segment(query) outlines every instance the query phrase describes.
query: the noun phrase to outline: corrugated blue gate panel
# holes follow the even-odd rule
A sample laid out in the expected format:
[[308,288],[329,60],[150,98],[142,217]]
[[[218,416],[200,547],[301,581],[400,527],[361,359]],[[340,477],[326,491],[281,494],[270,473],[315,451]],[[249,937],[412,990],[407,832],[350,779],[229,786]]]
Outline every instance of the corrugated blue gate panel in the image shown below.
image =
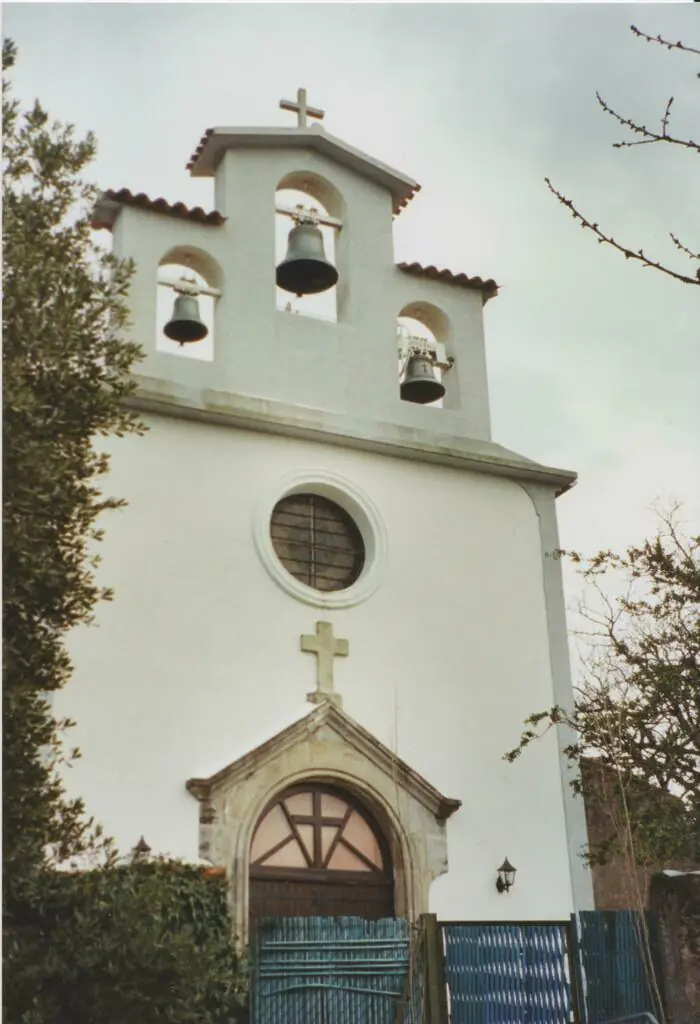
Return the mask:
[[658,1014],[653,995],[652,972],[647,943],[644,937],[650,923],[648,917],[635,911],[599,911],[581,912],[573,919],[577,934],[578,962],[582,971],[580,985],[585,994],[584,1001],[587,1024],[598,1024],[611,1019],[647,1012]]
[[356,918],[282,918],[260,920],[256,923],[255,952],[251,1006],[253,1024],[393,1024],[398,1003],[404,995],[410,952],[410,927],[407,921],[389,919],[373,921]]
[[445,965],[453,1024],[566,1024],[573,1020],[573,1014],[566,924],[444,924],[443,929],[445,944]]

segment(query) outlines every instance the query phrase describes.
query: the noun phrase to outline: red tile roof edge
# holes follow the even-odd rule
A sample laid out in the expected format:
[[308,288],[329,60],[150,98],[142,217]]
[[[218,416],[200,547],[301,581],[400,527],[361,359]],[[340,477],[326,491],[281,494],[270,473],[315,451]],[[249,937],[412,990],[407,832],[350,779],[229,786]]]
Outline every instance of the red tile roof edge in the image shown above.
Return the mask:
[[[218,211],[207,212],[199,206],[190,208],[181,202],[172,204],[163,198],[152,199],[144,193],[133,194],[130,190],[123,188],[117,191],[109,189],[103,192],[98,201],[105,201],[127,205],[211,226],[219,226],[225,222],[226,218]],[[98,228],[105,227],[110,229],[113,223],[97,216],[93,220],[93,227]]]
[[[200,139],[198,144],[185,166],[186,170],[191,171],[200,156],[205,145],[208,140],[215,132],[215,128],[209,128],[203,134]],[[421,189],[420,185],[416,184],[405,198],[394,203],[392,213],[397,216],[409,203]]]
[[447,269],[440,270],[433,265],[425,267],[417,262],[408,263],[404,262],[396,264],[398,268],[406,273],[439,281],[452,285],[478,290],[483,293],[485,301],[497,294],[499,286],[493,279],[485,280],[478,276],[472,277],[460,272],[456,274]]
[[410,194],[403,199],[395,203],[393,209],[394,215],[398,215],[401,211],[403,209],[408,206],[408,203],[415,197],[417,193],[421,191],[421,185],[418,184],[412,188]]
[[186,169],[191,170],[199,157],[208,139],[214,132],[214,128],[210,128],[205,130],[198,143],[194,151],[186,164]]

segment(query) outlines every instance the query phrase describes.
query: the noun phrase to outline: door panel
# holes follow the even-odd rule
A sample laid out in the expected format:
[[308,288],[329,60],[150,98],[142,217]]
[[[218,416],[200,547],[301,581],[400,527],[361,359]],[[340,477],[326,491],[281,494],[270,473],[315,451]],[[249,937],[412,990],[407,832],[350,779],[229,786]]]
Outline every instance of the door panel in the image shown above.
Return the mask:
[[267,917],[324,917],[353,916],[368,919],[394,917],[393,885],[391,880],[381,880],[330,882],[325,881],[251,877],[250,885],[250,913],[252,918]]

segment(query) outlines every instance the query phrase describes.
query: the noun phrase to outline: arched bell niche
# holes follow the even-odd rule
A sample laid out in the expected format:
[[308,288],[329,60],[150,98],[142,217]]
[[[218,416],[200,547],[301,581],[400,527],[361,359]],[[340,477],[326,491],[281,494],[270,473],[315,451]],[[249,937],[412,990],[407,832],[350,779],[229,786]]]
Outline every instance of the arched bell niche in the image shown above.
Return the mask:
[[[342,220],[345,204],[339,191],[325,178],[309,172],[291,172],[278,183],[275,193],[275,269],[287,255],[289,234],[295,223],[291,217],[284,213],[280,213],[279,209],[293,210],[299,205],[316,210],[320,216]],[[326,291],[299,297],[281,288],[276,288],[276,308],[291,315],[300,315],[337,323],[338,316],[337,285]],[[338,228],[325,224],[319,224],[326,259],[336,267],[336,235]]]
[[208,333],[202,340],[181,345],[165,335],[164,328],[172,315],[177,292],[160,282],[177,282],[180,278],[193,279],[198,286],[221,290],[223,276],[219,264],[211,255],[200,249],[190,246],[171,247],[159,261],[157,273],[156,320],[156,350],[170,354],[202,361],[212,362],[214,358],[216,297],[200,293],[197,297],[200,318],[206,326]]
[[[408,358],[409,339],[417,339],[425,344],[427,350],[434,351],[437,363],[445,364],[450,356],[450,321],[446,314],[437,307],[429,303],[416,301],[409,303],[402,308],[397,319],[397,337],[399,353],[398,368],[399,392],[401,396],[401,384],[405,379],[408,366]],[[426,404],[435,408],[441,408],[446,405],[449,391],[449,378],[439,366],[432,366],[432,373],[437,382],[442,382],[446,390],[446,395]]]

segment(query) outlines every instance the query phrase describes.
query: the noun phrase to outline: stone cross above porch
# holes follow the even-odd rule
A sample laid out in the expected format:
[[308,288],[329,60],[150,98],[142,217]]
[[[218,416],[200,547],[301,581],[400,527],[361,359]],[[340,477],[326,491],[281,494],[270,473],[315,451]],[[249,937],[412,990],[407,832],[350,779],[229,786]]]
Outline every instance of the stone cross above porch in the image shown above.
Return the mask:
[[347,639],[333,637],[333,626],[330,622],[318,621],[316,625],[316,635],[302,635],[300,639],[300,648],[302,652],[315,654],[317,658],[317,689],[307,695],[307,700],[312,703],[319,704],[325,701],[334,704],[337,708],[342,708],[342,697],[334,691],[333,668],[333,660],[335,656],[346,657],[349,653],[349,644]]

